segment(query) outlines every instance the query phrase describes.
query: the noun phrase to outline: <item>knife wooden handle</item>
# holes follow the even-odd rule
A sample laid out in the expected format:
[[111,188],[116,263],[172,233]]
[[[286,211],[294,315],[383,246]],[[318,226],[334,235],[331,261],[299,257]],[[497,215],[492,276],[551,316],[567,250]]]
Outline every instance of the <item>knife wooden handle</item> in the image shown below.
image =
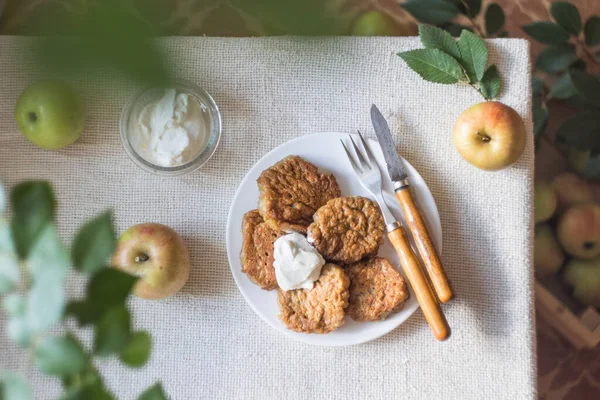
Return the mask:
[[407,235],[403,226],[388,233],[388,238],[393,245],[400,259],[402,267],[410,283],[426,319],[433,332],[434,337],[440,341],[446,340],[450,335],[450,328],[438,301],[418,260],[409,243]]
[[435,247],[427,226],[419,209],[412,196],[409,186],[405,186],[396,191],[396,196],[402,207],[406,222],[415,242],[425,266],[434,289],[440,302],[445,303],[452,299],[454,294],[438,253]]

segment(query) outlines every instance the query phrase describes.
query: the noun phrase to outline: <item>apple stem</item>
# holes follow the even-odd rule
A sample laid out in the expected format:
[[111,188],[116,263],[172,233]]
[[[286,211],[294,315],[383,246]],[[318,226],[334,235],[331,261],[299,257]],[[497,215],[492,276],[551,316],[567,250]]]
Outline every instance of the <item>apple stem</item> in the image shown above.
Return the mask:
[[31,111],[28,115],[29,118],[31,122],[35,122],[37,121],[37,117],[36,113],[32,112]]
[[141,254],[141,255],[135,257],[135,261],[136,263],[145,262],[149,260],[149,256],[145,254]]
[[485,134],[483,134],[478,131],[476,131],[476,134],[480,137],[482,141],[487,142],[491,141],[491,137]]

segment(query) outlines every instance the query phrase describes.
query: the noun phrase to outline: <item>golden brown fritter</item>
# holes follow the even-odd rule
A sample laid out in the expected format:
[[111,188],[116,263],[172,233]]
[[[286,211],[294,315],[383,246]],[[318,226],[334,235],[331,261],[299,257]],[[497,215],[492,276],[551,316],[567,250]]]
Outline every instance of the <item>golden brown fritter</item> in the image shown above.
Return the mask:
[[349,279],[341,267],[334,264],[325,264],[322,269],[321,275],[311,290],[302,289],[287,291],[279,290],[277,299],[280,309],[279,319],[291,330],[298,332],[311,333],[328,333],[340,327],[344,322],[344,310],[348,304],[348,295]]
[[273,264],[274,260],[274,243],[279,237],[284,235],[284,232],[274,230],[268,225],[264,221],[257,210],[252,210],[244,215],[242,226],[242,232],[243,240],[241,256],[242,271],[247,274],[250,279],[264,290],[273,290],[278,288]]
[[348,315],[357,321],[372,321],[383,320],[391,313],[400,309],[409,295],[408,289],[405,281],[401,275],[386,259],[379,256],[347,266],[346,271],[350,279],[350,289],[349,305],[346,311]]
[[326,260],[339,262],[346,264],[356,262],[367,256],[376,254],[384,239],[385,223],[379,207],[375,202],[363,197],[344,197],[331,200],[313,215],[314,222],[308,227],[308,239]]
[[320,174],[317,167],[298,156],[289,156],[262,172],[257,182],[260,191],[259,210],[263,218],[274,228],[288,232],[293,231],[306,233],[306,228],[312,221],[312,217],[316,210],[331,199],[340,196],[340,190],[335,177],[331,174]]

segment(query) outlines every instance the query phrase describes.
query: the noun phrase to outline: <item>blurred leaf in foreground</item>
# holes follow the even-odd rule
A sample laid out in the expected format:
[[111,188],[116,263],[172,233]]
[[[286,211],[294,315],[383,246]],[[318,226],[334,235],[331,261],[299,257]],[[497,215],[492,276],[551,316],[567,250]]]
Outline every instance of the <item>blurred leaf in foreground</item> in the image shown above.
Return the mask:
[[[70,74],[96,67],[110,67],[130,78],[149,83],[161,83],[168,80],[164,57],[151,39],[161,33],[158,26],[147,21],[129,1],[105,0],[89,5],[82,13],[69,15],[68,21],[57,21],[57,15],[49,15],[47,20],[42,19],[39,23],[61,26],[61,30],[49,31],[54,34],[36,43],[34,51],[38,63],[55,71]],[[161,1],[153,1],[148,3],[159,5]]]

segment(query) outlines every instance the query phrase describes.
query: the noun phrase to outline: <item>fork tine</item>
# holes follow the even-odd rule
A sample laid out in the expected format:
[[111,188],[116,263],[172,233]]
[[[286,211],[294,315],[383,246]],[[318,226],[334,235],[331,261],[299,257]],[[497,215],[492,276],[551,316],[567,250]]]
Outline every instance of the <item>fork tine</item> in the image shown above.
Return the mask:
[[353,156],[350,153],[350,152],[346,146],[342,139],[340,139],[340,141],[352,166],[355,172],[355,173],[359,175],[363,173],[363,171],[356,163]]
[[371,165],[366,160],[359,147],[358,147],[356,143],[353,139],[351,135],[349,135],[355,151],[357,155],[362,166],[363,170],[369,170],[371,169]]
[[370,148],[367,144],[362,134],[358,129],[357,131],[363,146],[364,147],[368,157],[371,164],[371,165],[376,164],[375,159],[372,153],[371,152]]

